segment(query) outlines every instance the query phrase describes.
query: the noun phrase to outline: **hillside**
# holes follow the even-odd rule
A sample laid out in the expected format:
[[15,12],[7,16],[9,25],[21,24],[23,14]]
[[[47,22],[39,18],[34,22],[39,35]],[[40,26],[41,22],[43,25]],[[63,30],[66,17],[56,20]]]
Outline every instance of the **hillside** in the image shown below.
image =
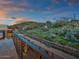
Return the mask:
[[45,40],[59,44],[66,46],[72,47],[75,48],[79,48],[79,42],[78,44],[79,40],[79,20],[75,21],[76,20],[72,21],[60,21],[62,20],[58,21],[54,23],[53,23],[49,21],[48,21],[45,23],[30,22],[27,22],[15,25],[12,27],[16,27],[16,30],[17,28],[19,32],[29,36],[29,37],[34,38],[40,38],[41,40]]

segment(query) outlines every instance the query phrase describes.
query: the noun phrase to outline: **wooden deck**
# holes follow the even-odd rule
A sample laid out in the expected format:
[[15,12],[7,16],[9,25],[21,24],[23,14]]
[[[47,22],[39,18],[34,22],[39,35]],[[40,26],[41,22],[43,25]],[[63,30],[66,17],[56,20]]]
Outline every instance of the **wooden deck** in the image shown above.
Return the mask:
[[19,59],[17,53],[16,52],[16,48],[15,50],[14,44],[12,39],[3,39],[5,40],[0,40],[0,59]]

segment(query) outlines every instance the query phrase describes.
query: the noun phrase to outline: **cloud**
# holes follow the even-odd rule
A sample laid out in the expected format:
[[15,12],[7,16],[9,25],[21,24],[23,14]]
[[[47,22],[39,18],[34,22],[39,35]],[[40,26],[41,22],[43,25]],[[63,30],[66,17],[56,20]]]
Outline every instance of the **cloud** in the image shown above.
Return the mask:
[[52,0],[53,2],[57,4],[61,2],[61,0]]
[[79,0],[67,0],[71,3],[79,3]]
[[58,4],[64,1],[66,3],[71,6],[72,5],[74,5],[79,4],[79,0],[51,0],[56,4]]
[[10,17],[0,17],[0,21],[9,20],[15,20]]
[[[14,24],[26,21],[28,21],[28,19],[20,17],[15,17],[17,18],[13,17],[10,17],[9,14],[18,12],[22,12],[28,9],[29,7],[29,6],[26,2],[25,4],[25,0],[21,0],[17,0],[18,2],[19,3],[15,3],[15,1],[13,0],[0,0],[0,24]],[[21,1],[22,2],[20,2],[18,1]],[[29,21],[30,21],[30,20],[29,19]]]
[[69,6],[70,6],[74,5],[79,4],[79,0],[63,0],[67,2]]
[[7,24],[11,25],[20,23],[24,22],[33,21],[29,18],[23,17],[13,17],[9,18],[0,18],[0,24]]
[[0,24],[4,24],[4,22],[0,22]]
[[16,12],[20,11],[20,12],[25,10],[29,7],[23,2],[19,2],[19,0],[17,4],[14,4],[16,3],[12,1],[14,0],[0,0],[0,17],[8,17],[6,16],[12,12]]
[[7,14],[8,13],[3,10],[0,10],[0,19],[2,17],[6,17]]
[[11,25],[20,23],[24,22],[33,21],[31,19],[24,17],[18,17],[16,18],[11,18],[16,20],[12,22],[11,21]]

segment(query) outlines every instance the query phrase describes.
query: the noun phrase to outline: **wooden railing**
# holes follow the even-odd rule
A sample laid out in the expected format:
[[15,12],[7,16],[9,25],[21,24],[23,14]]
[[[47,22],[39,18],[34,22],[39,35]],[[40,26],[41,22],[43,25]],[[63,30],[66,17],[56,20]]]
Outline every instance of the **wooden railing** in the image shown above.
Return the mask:
[[[32,38],[32,39],[27,36],[28,35],[19,34],[15,32],[13,33],[14,35],[13,39],[14,37],[13,41],[14,39],[14,43],[16,47],[17,52],[20,58],[21,59],[25,59],[23,58],[28,59],[65,59],[63,58],[67,59],[68,57],[72,59],[74,57],[75,58],[79,58],[79,49],[76,49],[61,45],[55,43],[51,43],[51,42],[45,40],[41,40],[37,38],[33,37],[35,38]],[[65,53],[57,54],[58,53],[57,51],[55,55],[55,50],[54,52],[52,48],[54,48],[60,51],[66,52]],[[66,53],[66,55],[64,54]]]
[[[23,58],[30,59],[54,59],[50,56],[52,55],[49,55],[47,51],[39,46],[32,43],[31,40],[27,39],[26,39],[21,35],[18,34],[14,32],[14,43],[16,47],[17,52],[20,58],[21,59],[25,59]],[[31,52],[30,53],[30,51],[31,51]],[[24,57],[24,55],[25,55],[25,56]]]
[[[46,46],[54,48],[64,52],[71,55],[76,57],[79,58],[79,48],[75,48],[67,46],[62,45],[57,43],[51,42],[47,40],[38,38],[39,37],[34,36],[32,37],[31,38],[40,42],[46,45]],[[24,36],[26,36],[30,37],[29,36],[28,34],[26,35]],[[25,33],[21,32],[19,32],[23,34]],[[75,42],[78,43],[79,43],[79,41]]]
[[49,47],[51,47],[57,49],[66,53],[74,56],[79,58],[79,48],[75,48],[66,46],[52,42],[48,41],[49,40],[42,39],[42,40],[37,37],[32,37],[33,39],[38,41],[44,44]]

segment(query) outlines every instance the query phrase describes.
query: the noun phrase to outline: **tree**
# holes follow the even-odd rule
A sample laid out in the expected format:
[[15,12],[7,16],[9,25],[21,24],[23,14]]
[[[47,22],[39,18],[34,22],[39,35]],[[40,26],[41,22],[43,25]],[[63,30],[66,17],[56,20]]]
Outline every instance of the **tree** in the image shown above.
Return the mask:
[[47,29],[51,28],[52,24],[52,22],[51,21],[47,21],[46,24],[46,26],[49,28]]

